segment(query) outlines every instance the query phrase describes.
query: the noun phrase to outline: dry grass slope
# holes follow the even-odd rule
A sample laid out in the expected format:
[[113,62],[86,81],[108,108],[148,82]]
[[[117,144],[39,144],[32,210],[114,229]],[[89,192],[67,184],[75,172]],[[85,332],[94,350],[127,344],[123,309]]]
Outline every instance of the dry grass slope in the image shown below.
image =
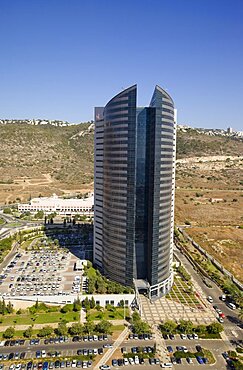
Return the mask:
[[[177,225],[190,222],[193,227],[189,228],[194,238],[212,253],[217,254],[220,250],[219,257],[226,260],[224,253],[232,255],[232,263],[227,262],[227,267],[243,280],[243,267],[239,265],[240,250],[238,245],[243,246],[243,229],[238,228],[243,222],[243,194],[243,141],[235,140],[225,137],[214,137],[198,133],[193,129],[186,132],[178,132],[177,139],[177,157],[184,159],[178,161],[176,176],[176,203],[175,216]],[[12,202],[19,198],[24,202],[31,196],[58,194],[85,192],[93,189],[93,157],[94,153],[93,130],[88,130],[90,122],[78,125],[65,127],[43,126],[34,126],[23,124],[0,125],[0,203]],[[220,236],[222,232],[223,239],[230,242],[222,242]]]

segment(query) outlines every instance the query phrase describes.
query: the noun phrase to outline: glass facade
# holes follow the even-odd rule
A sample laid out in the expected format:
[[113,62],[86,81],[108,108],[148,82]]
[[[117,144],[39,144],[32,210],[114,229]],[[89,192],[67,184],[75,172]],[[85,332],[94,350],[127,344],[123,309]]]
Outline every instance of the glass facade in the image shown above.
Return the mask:
[[135,84],[114,97],[104,108],[96,108],[95,113],[95,213],[94,262],[108,277],[123,284],[132,285],[135,279],[142,279],[147,281],[151,288],[151,296],[158,296],[167,292],[172,284],[171,265],[172,259],[173,229],[174,183],[175,157],[175,130],[173,101],[163,89],[156,86],[149,108],[136,108],[137,89]]

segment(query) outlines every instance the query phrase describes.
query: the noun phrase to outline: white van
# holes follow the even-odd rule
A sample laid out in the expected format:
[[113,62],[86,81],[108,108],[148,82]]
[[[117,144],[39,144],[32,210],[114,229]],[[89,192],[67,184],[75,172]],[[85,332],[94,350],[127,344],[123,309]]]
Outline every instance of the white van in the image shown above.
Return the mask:
[[225,303],[227,304],[227,306],[233,310],[237,308],[236,307],[235,304],[229,302]]

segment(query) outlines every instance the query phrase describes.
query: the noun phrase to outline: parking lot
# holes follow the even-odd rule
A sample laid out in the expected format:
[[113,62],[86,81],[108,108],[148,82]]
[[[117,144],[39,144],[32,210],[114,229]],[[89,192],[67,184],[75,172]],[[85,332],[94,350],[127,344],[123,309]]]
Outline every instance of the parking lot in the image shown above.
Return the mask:
[[[102,357],[103,353],[113,347],[113,341],[111,337],[99,335],[100,336],[77,336],[72,338],[60,337],[45,339],[10,341],[1,342],[0,355],[0,368],[4,368],[12,370],[24,370],[57,368],[80,367],[84,368],[89,367],[93,368]],[[226,362],[222,354],[226,349],[226,344],[218,340],[206,340],[189,339],[188,336],[184,339],[177,335],[172,339],[164,339],[164,351],[165,357],[160,361],[154,347],[154,339],[141,340],[132,338],[125,339],[116,350],[108,363],[112,370],[123,366],[129,369],[133,367],[153,368],[156,369],[162,368],[164,363],[175,363],[171,365],[175,369],[199,368],[221,370],[226,368]],[[190,353],[201,352],[201,347],[208,349],[213,352],[216,362],[213,366],[204,362],[200,363],[198,359],[194,357],[190,357]],[[185,357],[176,356],[177,360],[173,358],[176,352],[185,353]],[[150,356],[150,359],[146,358],[142,359],[140,358]]]
[[1,274],[0,277],[0,293],[3,297],[26,296],[66,295],[79,293],[80,291],[81,278],[82,272],[74,271],[75,262],[79,259],[69,251],[62,249],[44,247],[38,250],[28,251],[30,252],[22,251],[15,255]]

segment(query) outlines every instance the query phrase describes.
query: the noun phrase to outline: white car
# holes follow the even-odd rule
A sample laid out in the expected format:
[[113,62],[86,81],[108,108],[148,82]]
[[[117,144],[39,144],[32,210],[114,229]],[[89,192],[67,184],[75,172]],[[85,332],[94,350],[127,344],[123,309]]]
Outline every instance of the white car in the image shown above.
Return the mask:
[[139,359],[137,355],[134,357],[134,362],[137,366],[139,363]]
[[170,362],[166,363],[162,363],[161,366],[163,368],[172,368],[172,363],[168,363]]
[[180,336],[182,340],[183,338],[183,340],[187,339],[187,336],[185,334],[181,334]]
[[108,365],[104,364],[100,366],[100,369],[103,370],[109,370],[112,368]]
[[123,361],[125,366],[129,365],[129,362],[127,358],[123,358],[125,359]]
[[75,360],[72,360],[71,368],[72,367],[76,367],[77,360],[73,359]]

